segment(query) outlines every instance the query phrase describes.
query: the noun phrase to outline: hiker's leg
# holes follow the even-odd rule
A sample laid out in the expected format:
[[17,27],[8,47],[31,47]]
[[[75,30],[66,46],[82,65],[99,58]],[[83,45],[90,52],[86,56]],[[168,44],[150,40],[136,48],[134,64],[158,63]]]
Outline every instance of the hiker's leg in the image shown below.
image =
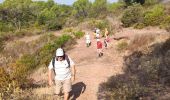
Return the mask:
[[69,99],[68,96],[69,98],[69,93],[64,93],[64,100],[68,100]]
[[66,79],[68,80],[65,80],[63,84],[64,94],[64,100],[68,100],[69,94],[69,93],[72,89],[71,88],[72,84],[71,83],[71,79]]
[[55,94],[58,95],[59,95],[61,90],[62,84],[63,83],[59,80],[55,80],[56,87],[55,88]]
[[101,48],[100,51],[100,56],[103,56],[103,52]]

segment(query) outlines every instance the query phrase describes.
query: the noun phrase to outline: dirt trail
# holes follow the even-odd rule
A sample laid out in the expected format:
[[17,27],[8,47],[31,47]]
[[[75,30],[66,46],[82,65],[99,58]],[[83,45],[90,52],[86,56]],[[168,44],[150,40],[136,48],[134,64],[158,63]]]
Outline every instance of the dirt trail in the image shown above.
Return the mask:
[[[116,41],[112,39],[111,41],[108,49],[104,49],[104,56],[100,58],[98,56],[97,58],[96,43],[96,39],[95,39],[92,37],[91,38],[92,42],[91,46],[87,48],[85,43],[85,39],[83,38],[77,40],[77,45],[75,45],[74,49],[71,50],[66,53],[75,61],[77,73],[76,76],[76,80],[73,84],[73,93],[71,97],[72,99],[70,100],[97,100],[97,95],[99,84],[106,81],[109,77],[114,75],[123,74],[123,70],[122,66],[123,62],[123,54],[118,53],[115,48],[116,48]],[[123,30],[113,36],[119,36],[123,35],[130,34],[133,36],[134,34],[147,33],[165,33],[165,31],[163,30],[158,29],[154,30],[156,31],[148,29],[144,30],[123,29],[122,29]],[[34,89],[33,93],[41,95],[44,94],[51,94],[52,92],[49,88],[45,87],[41,88]],[[42,77],[46,77],[47,79],[47,73],[41,76]],[[89,32],[92,35],[93,37],[92,32]],[[104,40],[102,39],[101,39],[102,41]]]
[[[73,89],[74,93],[80,95],[77,95],[77,100],[97,100],[97,94],[98,88],[100,83],[107,81],[108,77],[113,76],[111,75],[121,74],[122,72],[122,59],[119,55],[114,49],[114,44],[112,44],[113,47],[108,49],[104,49],[104,56],[100,58],[97,57],[96,44],[96,40],[94,39],[92,39],[92,44],[88,49],[85,44],[85,40],[83,38],[79,40],[78,39],[78,44],[76,45],[74,49],[70,50],[68,53],[74,60],[76,64],[77,73],[76,78],[76,80],[73,85]],[[83,88],[86,87],[86,88],[83,94],[82,92],[81,94],[81,87],[83,91]],[[79,86],[79,90],[76,90],[76,86]],[[112,42],[114,43],[113,40]],[[109,46],[111,47],[111,45]],[[78,93],[79,91],[80,93]],[[79,84],[80,83],[82,84]],[[75,86],[74,85],[75,83]],[[75,87],[75,90],[74,88]]]
[[[109,49],[104,49],[104,56],[100,58],[97,56],[96,45],[96,38],[95,40],[92,36],[92,43],[90,47],[86,47],[85,40],[86,39],[82,38],[77,41],[77,45],[75,45],[74,49],[71,50],[66,53],[74,60],[74,61],[76,65],[76,69],[77,71],[76,76],[76,80],[73,84],[73,95],[70,97],[74,100],[97,100],[97,95],[99,84],[103,82],[107,81],[108,78],[113,75],[121,74],[123,73],[122,68],[122,62],[123,64],[122,58],[119,54],[115,49],[115,42],[116,41],[112,40],[112,45],[111,43]],[[48,93],[49,95],[52,91],[46,87],[44,88],[38,88],[33,91],[35,93],[39,94],[39,95]],[[45,76],[47,77],[47,73]],[[102,41],[104,40],[102,39],[101,39]],[[83,91],[84,89],[84,93]]]

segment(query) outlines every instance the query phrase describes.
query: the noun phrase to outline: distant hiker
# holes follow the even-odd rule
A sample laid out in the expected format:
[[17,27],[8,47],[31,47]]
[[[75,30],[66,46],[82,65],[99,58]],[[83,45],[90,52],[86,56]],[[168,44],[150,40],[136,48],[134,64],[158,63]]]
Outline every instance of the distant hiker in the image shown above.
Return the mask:
[[98,57],[99,57],[103,56],[102,47],[102,41],[101,43],[100,39],[97,39],[97,49]]
[[104,39],[104,45],[106,49],[108,48],[110,39],[108,36]]
[[96,31],[96,39],[99,39],[100,37],[100,29],[97,28]]
[[101,38],[100,37],[100,29],[96,28],[95,29],[96,40],[97,39]]
[[109,33],[106,27],[105,29],[105,35],[104,33],[105,37],[106,38],[107,38],[109,34]]
[[99,34],[100,34],[100,29],[96,28],[96,33]]
[[61,91],[61,87],[63,89],[64,95],[64,100],[68,100],[69,94],[72,88],[72,86],[71,82],[75,80],[75,65],[71,58],[66,55],[63,50],[64,49],[58,48],[56,51],[56,55],[51,61],[48,67],[49,69],[48,74],[48,78],[49,84],[51,87],[53,83],[52,78],[52,73],[54,70],[55,76],[55,85],[56,85],[55,89],[55,93],[56,95],[60,95]]
[[85,37],[86,41],[86,45],[88,48],[91,44],[90,38],[90,34],[88,33],[86,33]]
[[108,44],[107,39],[104,39],[104,45],[107,50]]

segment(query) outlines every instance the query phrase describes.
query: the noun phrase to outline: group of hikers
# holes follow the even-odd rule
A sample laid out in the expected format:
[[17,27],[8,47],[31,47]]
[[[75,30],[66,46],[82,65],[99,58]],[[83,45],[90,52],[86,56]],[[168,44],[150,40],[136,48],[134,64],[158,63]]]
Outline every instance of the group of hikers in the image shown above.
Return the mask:
[[[66,54],[62,48],[58,48],[56,51],[55,58],[54,56],[50,63],[48,67],[48,80],[49,86],[52,86],[53,84],[53,80],[55,80],[55,90],[54,94],[58,96],[62,95],[61,94],[61,88],[64,95],[64,100],[68,100],[69,98],[70,93],[72,89],[72,83],[75,79],[76,72],[75,65],[75,64],[71,58]],[[95,31],[95,38],[97,42],[97,49],[98,55],[99,57],[103,56],[102,45],[102,43],[100,39],[100,29],[96,28]],[[88,33],[87,32],[85,36],[86,40],[86,44],[88,48],[91,45],[90,34]],[[105,32],[105,38],[104,40],[105,48],[107,48],[108,42],[108,32],[106,27]],[[54,79],[52,78],[53,74],[54,72]]]
[[[104,56],[103,55],[103,45],[104,43],[104,47],[107,49],[109,40],[109,36],[108,38],[109,33],[106,27],[105,29],[104,36],[105,38],[102,44],[102,41],[100,40],[101,38],[101,34],[100,29],[96,28],[95,27],[94,34],[94,38],[95,38],[97,42],[96,42],[98,57]],[[85,36],[86,44],[86,45],[88,48],[91,44],[90,34],[87,32]]]

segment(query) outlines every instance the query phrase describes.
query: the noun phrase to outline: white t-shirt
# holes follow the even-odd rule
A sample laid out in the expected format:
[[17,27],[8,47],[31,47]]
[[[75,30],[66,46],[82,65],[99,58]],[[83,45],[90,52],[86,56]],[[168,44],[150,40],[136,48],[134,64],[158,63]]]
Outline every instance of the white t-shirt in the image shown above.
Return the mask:
[[96,34],[100,34],[100,29],[96,29]]
[[[71,70],[70,69],[71,66],[75,65],[73,61],[72,61],[70,57],[69,58],[70,62],[70,68],[69,65],[67,61],[68,60],[58,61],[55,59],[55,67],[54,65],[55,69],[55,73],[56,73],[55,79],[58,80],[64,80],[72,78],[71,77]],[[53,68],[52,59],[48,67],[50,70],[53,69]]]
[[86,36],[85,34],[86,42],[86,43],[90,43],[90,35],[88,33]]

